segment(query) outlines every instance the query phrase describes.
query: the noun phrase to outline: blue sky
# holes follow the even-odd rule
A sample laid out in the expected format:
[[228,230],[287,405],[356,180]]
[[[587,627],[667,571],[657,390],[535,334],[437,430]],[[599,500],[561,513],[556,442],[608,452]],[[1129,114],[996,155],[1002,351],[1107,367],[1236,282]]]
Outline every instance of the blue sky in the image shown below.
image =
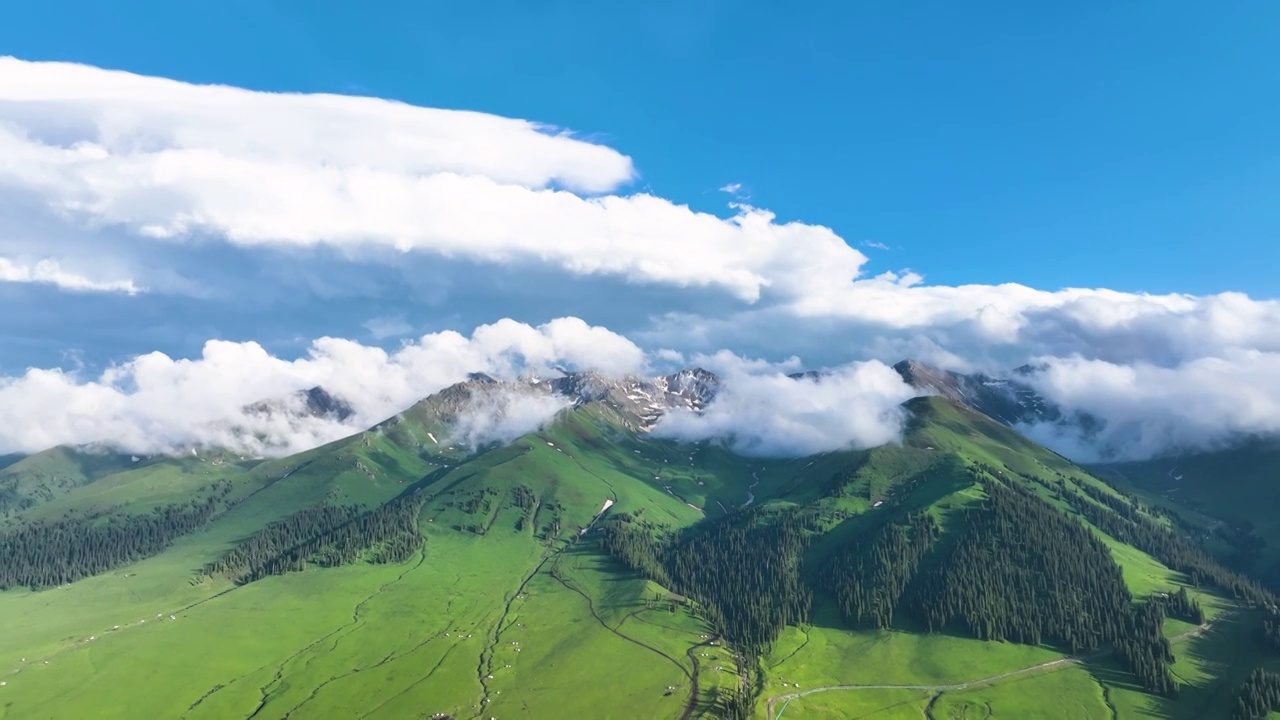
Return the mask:
[[1078,286],[1138,291],[1208,293],[1233,290],[1274,298],[1274,268],[1280,267],[1280,215],[1273,200],[1280,176],[1280,68],[1280,7],[1271,2],[1089,2],[1060,6],[1008,3],[888,3],[664,2],[593,5],[567,2],[388,3],[232,2],[22,3],[8,9],[0,30],[0,51],[28,59],[70,60],[203,83],[226,83],[255,89],[373,94],[429,106],[472,109],[552,123],[598,138],[636,159],[642,187],[703,209],[721,207],[715,188],[734,182],[781,217],[830,226],[849,242],[876,241],[893,249],[869,252],[877,269],[913,268],[939,284],[1018,282],[1045,289]]
[[[828,367],[836,381],[811,399],[875,415],[910,391],[886,365],[910,356],[957,369],[999,372],[1030,362],[1044,369],[1037,389],[1061,406],[1115,419],[1101,439],[1135,457],[1245,434],[1280,434],[1280,215],[1274,199],[1280,180],[1280,5],[1270,1],[1036,4],[695,2],[521,3],[132,2],[113,5],[55,0],[7,7],[0,29],[0,453],[104,438],[132,448],[174,447],[202,438],[249,402],[322,383],[357,406],[354,423],[375,422],[475,370],[501,374],[562,366],[645,373],[698,364],[766,380],[741,393],[757,418],[795,408],[788,371]],[[307,430],[279,446],[297,449],[351,430],[348,426]],[[1056,437],[1054,447],[1078,450],[1098,438]],[[830,427],[855,427],[865,420],[836,413]]]

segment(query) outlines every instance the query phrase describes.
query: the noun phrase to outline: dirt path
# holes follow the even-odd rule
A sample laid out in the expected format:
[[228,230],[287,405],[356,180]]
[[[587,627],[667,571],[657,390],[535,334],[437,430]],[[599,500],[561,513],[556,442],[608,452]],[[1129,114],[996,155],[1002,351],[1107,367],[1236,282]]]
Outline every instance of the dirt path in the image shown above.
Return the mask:
[[[813,694],[830,691],[883,690],[918,690],[938,693],[960,691],[994,683],[1011,678],[1067,665],[1080,665],[1088,658],[1097,656],[1102,653],[1094,653],[1087,656],[1067,657],[988,677],[955,684],[931,685],[860,685],[854,684],[826,686],[772,697],[767,702],[767,719],[772,720],[781,720],[782,715],[790,701]],[[1222,613],[1216,618],[1192,629],[1169,638],[1169,642],[1173,644],[1202,635],[1210,630],[1215,622],[1231,614],[1231,610]],[[774,707],[779,702],[783,703],[775,715]]]
[[692,646],[685,652],[692,664],[691,685],[690,693],[680,720],[690,720],[696,707],[699,691],[699,663],[695,652],[698,648],[709,646],[720,638],[719,634],[714,634],[710,638]]
[[[1014,677],[1065,665],[1082,663],[1082,658],[1061,658],[1055,660],[997,675],[956,684],[932,685],[837,685],[820,687],[770,698],[767,704],[767,717],[771,720],[780,720],[787,703],[795,699],[818,693],[839,690],[914,690],[938,692],[960,691]],[[778,701],[785,701],[775,716],[774,707]]]
[[511,614],[515,602],[523,596],[529,583],[541,572],[547,564],[558,558],[560,554],[572,547],[587,533],[614,503],[615,495],[605,501],[601,510],[576,536],[571,536],[558,548],[544,554],[534,568],[524,577],[514,593],[509,596],[496,624],[490,641],[480,654],[477,666],[477,675],[482,691],[482,698],[479,707],[480,716],[484,711],[485,707],[492,699],[488,679],[492,677],[494,656],[502,634],[511,625],[505,621]]

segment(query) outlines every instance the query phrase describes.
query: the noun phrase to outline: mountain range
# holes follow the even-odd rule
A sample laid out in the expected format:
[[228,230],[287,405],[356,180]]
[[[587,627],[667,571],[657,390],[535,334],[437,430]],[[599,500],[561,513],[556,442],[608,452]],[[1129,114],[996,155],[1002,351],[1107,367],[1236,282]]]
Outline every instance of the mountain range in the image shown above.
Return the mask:
[[[1280,667],[1276,598],[1276,445],[1266,443],[1140,463],[1082,467],[1026,438],[1017,429],[1036,422],[1104,423],[1065,413],[1035,393],[1026,367],[1004,378],[961,374],[906,360],[894,369],[921,394],[902,405],[906,429],[895,444],[784,458],[742,456],[719,442],[687,442],[652,432],[666,413],[701,413],[715,403],[724,381],[701,368],[650,378],[567,372],[504,381],[478,373],[363,431],[296,455],[264,460],[213,447],[147,457],[100,448],[51,448],[0,467],[0,717],[369,718],[645,717],[1234,718],[1256,693],[1251,672]],[[350,421],[353,401],[316,388],[246,407],[249,414]]]

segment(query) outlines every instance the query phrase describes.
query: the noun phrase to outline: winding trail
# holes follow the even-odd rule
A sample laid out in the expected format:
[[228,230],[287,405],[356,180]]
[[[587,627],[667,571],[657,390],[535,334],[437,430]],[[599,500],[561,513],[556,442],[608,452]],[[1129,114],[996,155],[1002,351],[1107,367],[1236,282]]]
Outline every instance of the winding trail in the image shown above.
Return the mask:
[[713,634],[708,639],[694,645],[686,650],[686,655],[692,663],[691,686],[690,693],[680,720],[691,720],[695,709],[699,693],[699,663],[695,652],[698,648],[709,646],[721,637],[717,634]]
[[585,472],[600,480],[609,488],[610,497],[605,500],[601,509],[578,534],[569,536],[559,548],[544,553],[535,567],[524,577],[514,593],[509,596],[495,625],[489,644],[481,651],[477,665],[477,677],[482,693],[476,717],[482,717],[486,707],[492,700],[488,676],[492,676],[494,656],[503,632],[511,626],[506,620],[511,614],[514,603],[524,594],[528,585],[546,566],[566,550],[572,547],[604,516],[607,511],[617,500],[617,493],[612,483],[583,466],[580,462],[566,453],[566,455]]
[[[822,692],[842,690],[848,691],[857,690],[918,690],[938,693],[964,690],[1055,667],[1082,663],[1082,658],[1061,658],[1055,660],[997,675],[956,684],[934,685],[896,685],[892,684],[874,685],[837,685],[820,687],[770,698],[767,704],[767,717],[771,720],[779,720],[791,700]],[[775,715],[774,706],[778,701],[785,701]]]
[[752,473],[753,482],[749,486],[747,492],[748,496],[746,500],[739,508],[745,508],[751,505],[755,501],[754,488],[761,482],[758,476],[759,470],[757,470]]
[[[1085,660],[1104,654],[1104,650],[1089,655],[1065,657],[1005,673],[955,684],[922,685],[884,684],[862,685],[857,684],[837,685],[819,687],[795,693],[790,693],[771,697],[767,702],[767,720],[780,720],[788,704],[793,700],[814,694],[831,691],[888,690],[915,690],[938,693],[960,691],[995,683],[1006,679],[1071,665],[1082,665]],[[1173,644],[1202,635],[1211,629],[1214,623],[1230,615],[1233,611],[1225,611],[1216,618],[1185,632],[1169,637],[1169,642]],[[775,714],[774,708],[779,701],[782,705]],[[936,702],[936,695],[929,706]]]

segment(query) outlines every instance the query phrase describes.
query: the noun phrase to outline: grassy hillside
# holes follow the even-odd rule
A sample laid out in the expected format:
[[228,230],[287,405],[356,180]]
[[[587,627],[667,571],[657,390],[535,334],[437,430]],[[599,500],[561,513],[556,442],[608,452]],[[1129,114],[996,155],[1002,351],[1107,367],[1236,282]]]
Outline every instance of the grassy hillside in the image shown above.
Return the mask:
[[52,500],[103,477],[121,472],[142,462],[142,458],[105,450],[97,451],[60,446],[32,455],[23,457],[9,456],[0,465],[0,517],[7,517]]
[[1213,452],[1192,454],[1173,458],[1099,466],[1098,472],[1158,503],[1199,519],[1206,529],[1214,548],[1229,564],[1246,570],[1280,587],[1280,516],[1266,499],[1273,496],[1280,485],[1280,445],[1259,441],[1235,448]]
[[[209,487],[225,488],[213,517],[151,557],[55,588],[0,593],[0,717],[368,718],[463,717],[727,717],[747,699],[753,717],[1030,717],[1223,717],[1224,699],[1253,667],[1278,664],[1248,643],[1255,615],[1099,528],[1090,518],[1125,499],[1099,480],[988,418],[935,397],[910,402],[914,421],[901,445],[782,461],[743,458],[712,444],[684,445],[632,433],[606,408],[589,403],[567,411],[542,431],[475,453],[448,444],[444,404],[425,402],[374,429],[295,457],[256,463],[197,456],[70,471],[74,458],[29,458],[3,470],[62,467],[68,483],[10,520],[12,527],[98,513],[148,513]],[[1169,617],[1158,630],[1171,640],[1182,693],[1173,701],[1143,690],[1105,647],[1074,654],[1059,644],[977,640],[954,627],[930,634],[908,607],[915,587],[943,570],[989,502],[989,483],[1017,488],[1095,537],[1137,606],[1156,593],[1188,590],[1212,623],[1203,628]],[[904,579],[903,606],[884,628],[856,627],[842,612],[829,576],[841,562],[870,562],[871,542],[914,517],[937,534]],[[403,546],[349,524],[312,538],[289,523],[327,506],[378,529],[385,508],[409,508],[422,544]],[[766,601],[785,601],[790,591],[806,597],[763,644],[726,636],[722,617],[754,617]],[[297,558],[253,581],[203,569],[234,548]],[[607,545],[626,526],[649,557],[642,569]],[[754,587],[754,572],[773,572],[759,590],[729,598],[710,584],[713,579]],[[1143,507],[1132,512],[1164,528],[1169,519]],[[283,545],[253,544],[253,538],[297,538]]]

